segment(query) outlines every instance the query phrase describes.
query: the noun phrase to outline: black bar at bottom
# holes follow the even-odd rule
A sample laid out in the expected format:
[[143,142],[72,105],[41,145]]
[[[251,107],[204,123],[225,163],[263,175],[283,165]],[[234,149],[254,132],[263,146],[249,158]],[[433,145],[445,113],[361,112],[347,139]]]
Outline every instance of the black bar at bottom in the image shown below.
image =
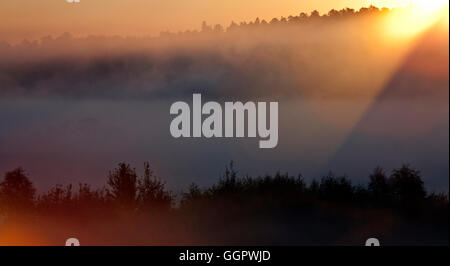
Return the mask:
[[[285,247],[254,247],[233,246],[225,247],[199,247],[195,246],[175,247],[91,247],[82,246],[74,247],[0,247],[0,253],[4,261],[9,256],[14,257],[15,262],[30,259],[34,262],[49,262],[53,260],[64,262],[70,261],[71,265],[105,265],[109,263],[128,265],[251,265],[320,265],[325,264],[334,265],[342,263],[360,265],[381,265],[397,263],[402,266],[412,262],[416,265],[418,261],[425,261],[426,265],[443,264],[448,260],[448,247],[310,247],[289,246]],[[17,256],[17,254],[26,254],[26,256]]]

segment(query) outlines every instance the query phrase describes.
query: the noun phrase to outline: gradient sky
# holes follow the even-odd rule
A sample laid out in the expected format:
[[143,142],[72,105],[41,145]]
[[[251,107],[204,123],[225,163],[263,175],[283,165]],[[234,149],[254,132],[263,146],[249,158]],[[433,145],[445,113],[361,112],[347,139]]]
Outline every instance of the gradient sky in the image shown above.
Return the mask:
[[24,38],[37,39],[45,35],[58,35],[64,32],[70,32],[77,36],[90,34],[123,35],[156,35],[165,30],[173,31],[198,29],[202,21],[206,21],[210,24],[219,24],[228,25],[233,20],[237,22],[253,20],[257,17],[264,19],[283,16],[296,15],[303,11],[307,13],[317,8],[322,14],[333,8],[340,9],[345,7],[358,8],[372,4],[379,6],[393,7],[404,4],[408,0],[266,0],[128,0],[82,0],[77,4],[71,4],[63,0],[1,0],[0,5],[0,40],[12,42],[18,42]]

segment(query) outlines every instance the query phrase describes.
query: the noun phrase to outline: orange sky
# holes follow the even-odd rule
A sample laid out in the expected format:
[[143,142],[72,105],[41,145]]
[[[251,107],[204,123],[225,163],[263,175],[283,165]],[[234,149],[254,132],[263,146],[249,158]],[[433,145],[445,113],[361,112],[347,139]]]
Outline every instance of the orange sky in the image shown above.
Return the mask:
[[237,22],[253,20],[257,17],[264,19],[283,16],[296,15],[302,11],[309,12],[316,9],[323,13],[333,8],[338,9],[346,7],[358,8],[372,4],[392,7],[408,0],[82,0],[77,4],[71,4],[63,0],[0,0],[0,40],[16,42],[26,38],[34,39],[46,35],[58,35],[64,32],[70,32],[77,36],[90,34],[123,35],[155,35],[164,30],[176,31],[198,29],[202,21],[206,21],[210,24],[219,24],[228,25],[232,19]]

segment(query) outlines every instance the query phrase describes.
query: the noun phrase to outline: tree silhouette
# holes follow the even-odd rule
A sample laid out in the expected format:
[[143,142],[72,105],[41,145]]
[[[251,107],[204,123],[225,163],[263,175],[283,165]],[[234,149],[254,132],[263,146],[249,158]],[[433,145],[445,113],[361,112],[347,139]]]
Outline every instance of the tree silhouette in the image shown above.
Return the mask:
[[52,211],[56,211],[61,212],[70,207],[71,207],[73,197],[72,190],[72,185],[67,185],[69,186],[64,187],[60,185],[57,185],[52,188],[46,193],[39,196],[38,199],[38,206],[41,210]]
[[0,184],[0,201],[2,206],[8,211],[13,212],[13,211],[28,210],[32,208],[34,204],[36,190],[31,182],[22,168],[18,168],[14,170],[6,173],[4,179]]
[[196,183],[191,183],[189,186],[188,191],[183,193],[182,195],[181,204],[183,206],[188,206],[202,198],[204,193],[203,192]]
[[109,196],[120,206],[126,208],[132,209],[136,206],[137,188],[137,175],[135,169],[131,168],[129,164],[120,163],[117,168],[109,173],[107,183],[109,187],[108,192]]
[[315,10],[311,12],[310,17],[311,18],[319,18],[320,17],[320,13],[316,10]]
[[89,184],[84,183],[80,183],[79,186],[78,193],[76,197],[77,201],[81,203],[88,204],[93,204],[97,203],[102,202],[104,197],[105,193],[104,189],[92,190]]
[[395,169],[389,179],[389,183],[392,195],[396,201],[404,205],[415,205],[419,203],[425,199],[426,193],[423,182],[420,176],[420,172],[417,170],[412,168],[408,165],[403,165],[400,169]]
[[234,167],[234,163],[232,160],[227,167],[226,165],[225,171],[225,175],[219,180],[219,184],[217,186],[213,186],[210,190],[210,192],[214,194],[229,195],[233,194],[242,190],[242,185],[241,181],[237,177],[237,172]]
[[352,199],[354,190],[350,180],[349,180],[344,176],[340,177],[336,177],[331,171],[328,175],[323,177],[320,183],[319,188],[319,197],[324,200],[345,201],[351,201]]
[[376,167],[373,172],[369,177],[370,180],[368,185],[368,189],[371,197],[377,202],[381,204],[386,204],[389,199],[390,195],[390,191],[389,187],[388,180],[385,173],[381,167]]
[[170,193],[165,190],[165,186],[163,182],[155,177],[152,171],[148,162],[144,163],[144,175],[142,179],[138,180],[138,200],[141,208],[145,210],[158,209],[164,209],[166,210],[170,208],[172,204],[173,198]]
[[201,27],[201,32],[204,33],[208,33],[213,31],[212,27],[208,25],[207,24],[205,21],[203,21]]

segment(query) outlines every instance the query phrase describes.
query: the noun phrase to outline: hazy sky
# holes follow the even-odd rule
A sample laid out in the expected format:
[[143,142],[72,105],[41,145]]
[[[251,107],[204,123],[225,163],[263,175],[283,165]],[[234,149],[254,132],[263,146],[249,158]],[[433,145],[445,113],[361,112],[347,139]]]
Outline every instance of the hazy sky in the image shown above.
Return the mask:
[[297,15],[302,11],[309,12],[317,8],[322,14],[333,8],[340,9],[345,7],[358,8],[372,4],[379,6],[386,6],[390,7],[401,4],[408,0],[82,0],[76,4],[69,3],[65,0],[0,0],[0,40],[17,42],[25,38],[35,39],[45,35],[58,35],[64,32],[70,32],[76,35],[96,34],[145,35],[155,35],[164,30],[176,31],[198,29],[202,21],[206,21],[210,24],[219,24],[228,25],[233,20],[237,22],[253,20],[257,17],[264,19],[269,19],[282,16]]

